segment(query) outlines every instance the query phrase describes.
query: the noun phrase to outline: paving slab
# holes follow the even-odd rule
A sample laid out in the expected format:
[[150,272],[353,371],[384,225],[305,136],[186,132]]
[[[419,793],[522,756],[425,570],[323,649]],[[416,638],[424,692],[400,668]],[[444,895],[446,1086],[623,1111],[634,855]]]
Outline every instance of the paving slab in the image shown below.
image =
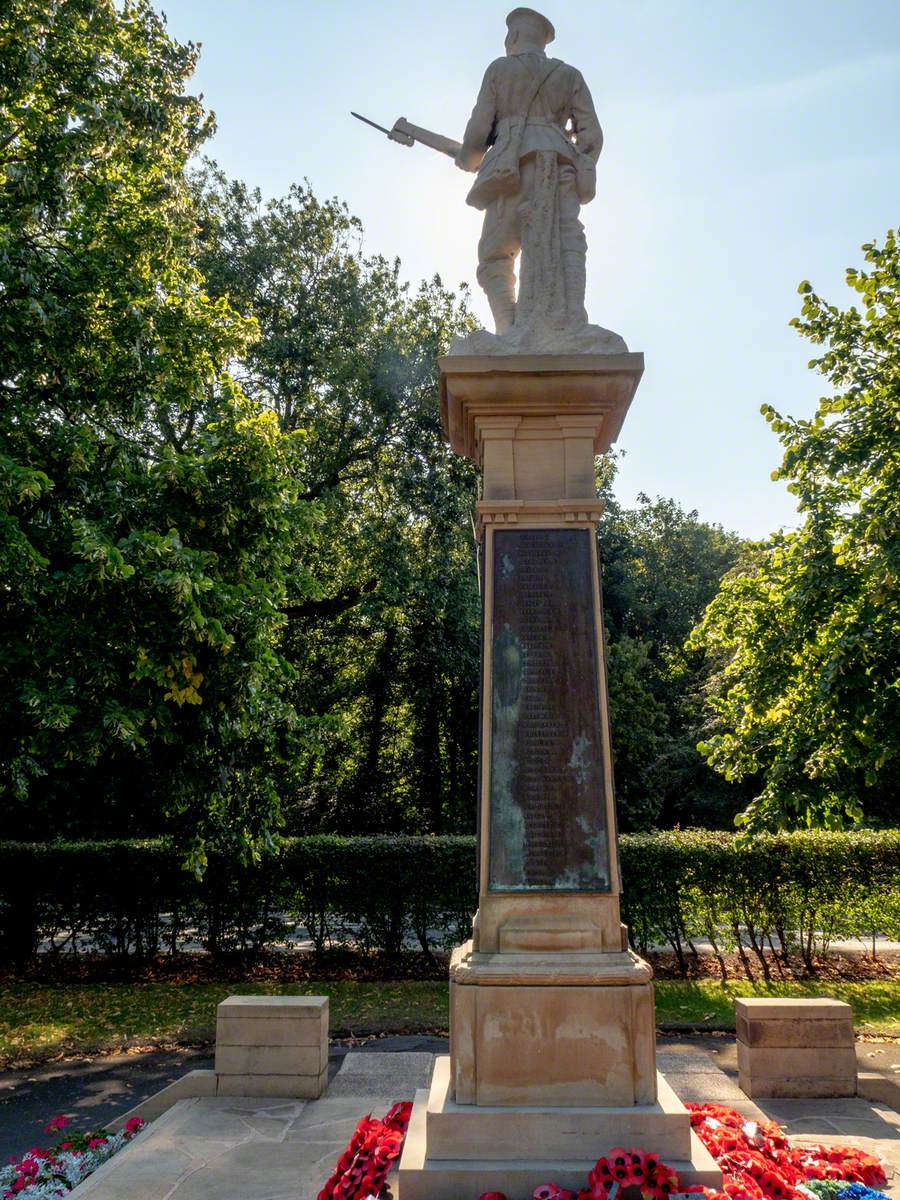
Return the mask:
[[[370,1112],[382,1116],[396,1100],[411,1098],[416,1089],[427,1087],[435,1056],[424,1050],[374,1054],[364,1050],[350,1050],[322,1100],[304,1102],[262,1098],[205,1097],[181,1101],[151,1125],[130,1146],[72,1193],[73,1200],[314,1200],[361,1117]],[[659,1062],[679,1097],[685,1100],[714,1100],[731,1105],[754,1120],[764,1116],[779,1121],[795,1144],[818,1142],[851,1144],[878,1154],[889,1171],[888,1194],[900,1200],[900,1115],[886,1106],[862,1099],[749,1101],[736,1087],[736,1057],[714,1045],[706,1050],[690,1042],[660,1049]]]
[[695,1072],[681,1073],[664,1071],[667,1079],[678,1096],[683,1102],[702,1103],[707,1102],[735,1106],[735,1102],[747,1099],[734,1080],[720,1071],[709,1069],[705,1072]]
[[435,1056],[429,1052],[413,1051],[385,1054],[375,1054],[359,1051],[351,1051],[346,1054],[340,1069],[326,1091],[329,1098],[376,1095],[391,1096],[396,1100],[412,1100],[417,1090],[428,1087]]
[[203,1097],[181,1101],[151,1125],[127,1148],[71,1193],[76,1200],[314,1200],[362,1116],[371,1113],[381,1116],[399,1099],[412,1098],[417,1088],[428,1086],[434,1058],[430,1052],[414,1051],[386,1054],[350,1050],[346,1055],[324,1098],[314,1101],[286,1101],[269,1098]]
[[393,1098],[361,1096],[284,1104],[265,1099],[209,1097],[181,1101],[139,1135],[133,1143],[72,1192],[73,1200],[314,1200],[361,1117],[370,1111],[381,1114],[387,1110]]
[[703,1049],[698,1049],[688,1045],[680,1044],[670,1049],[657,1049],[657,1068],[664,1074],[709,1073],[713,1067],[710,1055]]
[[[0,1162],[6,1162],[34,1145],[47,1149],[56,1139],[43,1132],[49,1118],[61,1113],[69,1117],[77,1130],[106,1126],[194,1070],[211,1070],[214,1065],[211,1048],[188,1050],[171,1050],[99,1056],[92,1059],[71,1059],[42,1066],[0,1072]],[[368,1040],[358,1045],[331,1044],[330,1051],[330,1072],[335,1075],[348,1053],[382,1054],[400,1051],[419,1051],[434,1054],[448,1054],[448,1039],[427,1035],[397,1035]]]

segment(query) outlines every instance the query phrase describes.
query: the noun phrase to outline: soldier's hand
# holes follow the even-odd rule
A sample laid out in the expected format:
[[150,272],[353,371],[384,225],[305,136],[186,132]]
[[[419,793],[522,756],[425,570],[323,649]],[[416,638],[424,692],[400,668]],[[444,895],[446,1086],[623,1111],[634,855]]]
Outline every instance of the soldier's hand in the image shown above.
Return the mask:
[[468,172],[477,171],[478,167],[483,156],[483,154],[463,145],[454,157],[455,164],[461,169]]

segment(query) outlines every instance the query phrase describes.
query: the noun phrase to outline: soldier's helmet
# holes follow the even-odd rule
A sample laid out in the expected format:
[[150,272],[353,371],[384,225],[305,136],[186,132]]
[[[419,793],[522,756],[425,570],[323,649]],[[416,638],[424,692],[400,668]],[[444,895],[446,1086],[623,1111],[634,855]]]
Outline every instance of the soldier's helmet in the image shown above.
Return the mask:
[[517,7],[506,16],[506,25],[510,31],[521,29],[537,41],[542,41],[544,46],[555,39],[555,29],[551,22],[537,11],[527,7]]

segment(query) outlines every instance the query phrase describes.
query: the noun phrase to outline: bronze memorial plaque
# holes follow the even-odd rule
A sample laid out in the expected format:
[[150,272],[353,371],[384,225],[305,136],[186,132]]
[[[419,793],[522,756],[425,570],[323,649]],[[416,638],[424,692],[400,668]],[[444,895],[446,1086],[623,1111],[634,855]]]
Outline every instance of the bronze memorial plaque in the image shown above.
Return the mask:
[[498,531],[494,534],[491,697],[489,886],[493,890],[607,891],[610,885],[609,847],[604,798],[604,769],[600,724],[597,650],[589,530],[547,530]]

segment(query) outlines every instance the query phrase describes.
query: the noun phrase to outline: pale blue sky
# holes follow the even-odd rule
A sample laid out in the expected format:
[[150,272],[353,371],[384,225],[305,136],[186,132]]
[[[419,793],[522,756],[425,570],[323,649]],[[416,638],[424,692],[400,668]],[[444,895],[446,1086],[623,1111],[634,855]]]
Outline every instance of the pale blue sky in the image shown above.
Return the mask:
[[[606,134],[595,203],[582,210],[588,236],[588,309],[592,319],[622,333],[631,348],[646,353],[646,372],[622,432],[618,496],[629,504],[639,491],[670,496],[709,519],[756,538],[796,520],[792,498],[768,477],[780,459],[778,443],[757,411],[764,401],[794,415],[809,415],[823,385],[805,366],[813,351],[786,323],[800,308],[795,286],[805,277],[835,302],[845,304],[844,267],[862,261],[858,247],[900,221],[900,8],[897,0],[548,0],[541,6],[558,30],[550,51],[582,69]],[[219,131],[208,149],[226,171],[275,196],[306,176],[320,196],[341,196],[365,225],[367,250],[402,258],[404,276],[413,281],[438,273],[448,286],[469,281],[478,315],[488,316],[473,274],[480,215],[463,203],[471,179],[434,151],[399,147],[349,117],[351,107],[388,126],[399,116],[458,139],[488,62],[501,53],[509,0],[457,0],[456,4],[355,0],[170,0],[164,7],[174,36],[203,43],[195,85],[217,115]]]

